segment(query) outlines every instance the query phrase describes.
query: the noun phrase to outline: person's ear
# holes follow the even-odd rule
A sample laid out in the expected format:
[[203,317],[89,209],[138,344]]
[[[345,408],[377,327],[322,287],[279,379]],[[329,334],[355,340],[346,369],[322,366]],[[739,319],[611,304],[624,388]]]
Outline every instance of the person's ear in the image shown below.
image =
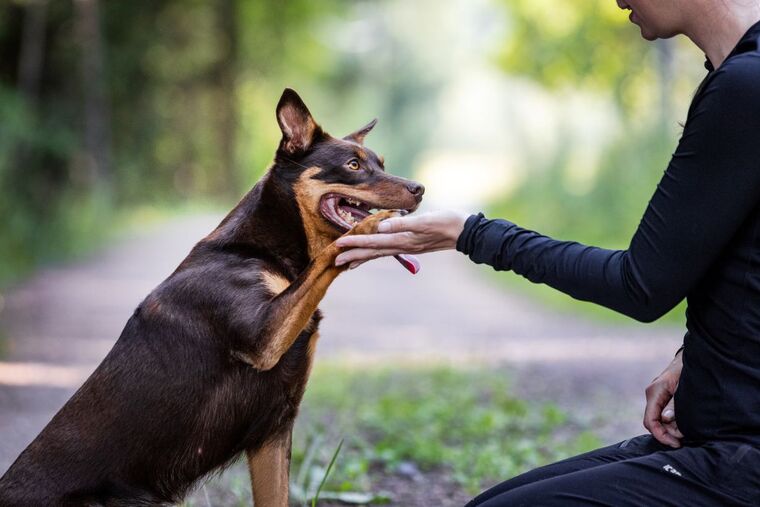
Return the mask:
[[292,155],[307,151],[312,145],[321,131],[308,109],[298,94],[290,88],[285,88],[276,108],[277,121],[283,134],[279,149]]
[[363,144],[364,139],[369,132],[373,129],[377,122],[377,119],[373,119],[370,123],[358,130],[344,137],[343,139],[346,140],[355,142],[359,144]]

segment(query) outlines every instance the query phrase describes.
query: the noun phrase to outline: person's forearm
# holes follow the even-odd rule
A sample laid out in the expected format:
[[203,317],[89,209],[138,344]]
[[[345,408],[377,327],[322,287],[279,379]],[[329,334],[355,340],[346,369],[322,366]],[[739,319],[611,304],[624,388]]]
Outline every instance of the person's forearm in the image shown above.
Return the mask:
[[668,311],[676,303],[663,298],[651,297],[641,286],[634,274],[628,272],[630,268],[626,251],[604,249],[586,246],[575,242],[554,240],[533,231],[524,229],[506,220],[487,220],[481,214],[469,217],[457,243],[457,250],[466,254],[475,262],[488,264],[498,270],[511,270],[536,283],[544,283],[577,299],[597,303],[641,321],[652,321]]
[[760,173],[757,169],[760,158],[760,144],[746,141],[760,130],[760,117],[750,105],[760,105],[760,90],[757,86],[757,77],[753,74],[721,75],[712,80],[693,106],[677,149],[654,193],[627,250],[607,250],[549,238],[502,220],[487,220],[481,216],[469,217],[456,247],[477,262],[487,263],[498,269],[510,269],[537,283],[545,283],[578,299],[594,302],[643,321],[654,320],[672,308],[694,288],[732,239],[760,198]]

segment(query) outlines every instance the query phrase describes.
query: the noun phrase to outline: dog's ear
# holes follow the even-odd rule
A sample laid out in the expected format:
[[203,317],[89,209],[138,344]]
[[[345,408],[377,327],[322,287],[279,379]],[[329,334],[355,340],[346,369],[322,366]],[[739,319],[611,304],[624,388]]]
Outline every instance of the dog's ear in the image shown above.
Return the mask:
[[342,139],[355,142],[359,144],[363,144],[364,139],[369,132],[373,129],[377,122],[377,119],[373,119],[370,123],[360,129],[349,135]]
[[316,123],[308,109],[298,94],[290,88],[286,88],[283,93],[278,103],[276,111],[277,120],[283,135],[279,149],[291,155],[304,152],[308,150],[321,132],[320,126]]

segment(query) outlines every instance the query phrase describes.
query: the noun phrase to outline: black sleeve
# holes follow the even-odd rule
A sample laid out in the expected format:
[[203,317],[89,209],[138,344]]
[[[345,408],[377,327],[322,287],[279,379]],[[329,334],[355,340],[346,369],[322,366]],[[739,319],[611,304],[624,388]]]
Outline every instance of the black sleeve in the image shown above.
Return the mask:
[[693,105],[680,142],[652,198],[627,250],[609,250],[567,241],[558,241],[518,226],[506,220],[487,220],[482,214],[470,216],[457,243],[457,250],[467,254],[475,263],[486,263],[498,270],[511,270],[536,283],[545,283],[577,299],[597,303],[644,322],[656,320],[680,302],[697,282],[733,236],[749,212],[758,204],[760,195],[760,85],[760,64],[746,59],[755,55],[742,55],[731,59],[715,72]]

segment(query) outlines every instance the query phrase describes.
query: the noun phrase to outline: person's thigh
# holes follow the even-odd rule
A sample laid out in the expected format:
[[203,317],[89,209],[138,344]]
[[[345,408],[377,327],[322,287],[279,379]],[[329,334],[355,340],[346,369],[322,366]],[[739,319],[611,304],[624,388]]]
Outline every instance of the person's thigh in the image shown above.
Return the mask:
[[758,499],[752,489],[757,473],[748,461],[744,467],[741,462],[746,461],[747,447],[739,444],[710,444],[699,447],[688,447],[658,451],[638,457],[596,466],[532,482],[510,489],[479,503],[479,507],[532,506],[602,506],[639,507],[643,506],[702,507],[755,506]]
[[516,488],[539,481],[616,462],[647,455],[655,452],[664,450],[669,448],[657,442],[651,435],[642,435],[616,444],[595,450],[529,471],[499,484],[483,492],[468,503],[466,507],[474,507],[479,506],[489,499]]

